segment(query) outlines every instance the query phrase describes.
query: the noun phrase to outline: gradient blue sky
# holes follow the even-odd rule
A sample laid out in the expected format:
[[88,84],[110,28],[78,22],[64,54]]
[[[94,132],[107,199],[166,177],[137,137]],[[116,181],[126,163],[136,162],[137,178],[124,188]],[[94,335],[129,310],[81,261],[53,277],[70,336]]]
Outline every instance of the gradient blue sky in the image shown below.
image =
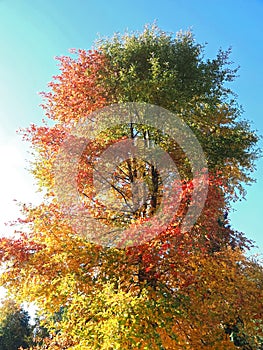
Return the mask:
[[[240,76],[232,87],[239,95],[238,99],[245,109],[243,117],[250,120],[254,128],[263,136],[263,36],[263,0],[165,0],[161,1],[149,0],[143,1],[107,0],[77,0],[73,1],[63,0],[0,0],[0,50],[0,148],[1,155],[0,202],[0,230],[4,232],[3,222],[17,217],[18,213],[12,200],[15,198],[24,202],[37,200],[32,183],[32,179],[25,171],[26,146],[22,144],[15,132],[19,127],[25,127],[32,122],[41,123],[42,112],[38,105],[41,101],[37,93],[47,89],[47,84],[58,71],[54,56],[67,55],[70,48],[91,48],[93,41],[99,36],[110,36],[115,32],[122,32],[126,30],[142,30],[144,24],[156,21],[163,30],[172,32],[192,28],[198,42],[207,44],[206,53],[207,57],[213,57],[221,46],[225,50],[231,45],[233,49],[232,60],[241,67],[239,72]],[[248,237],[254,239],[259,247],[259,251],[263,253],[262,216],[263,160],[257,162],[258,169],[255,175],[257,183],[248,188],[247,200],[234,205],[236,211],[230,215],[233,227],[246,233]]]

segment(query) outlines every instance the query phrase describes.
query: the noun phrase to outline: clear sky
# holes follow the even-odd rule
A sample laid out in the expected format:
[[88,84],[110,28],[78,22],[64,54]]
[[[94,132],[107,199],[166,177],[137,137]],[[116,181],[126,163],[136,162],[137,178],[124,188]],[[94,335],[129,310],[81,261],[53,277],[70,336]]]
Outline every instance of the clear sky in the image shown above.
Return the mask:
[[[155,21],[165,31],[175,32],[192,28],[198,42],[207,44],[206,53],[207,57],[213,57],[221,46],[225,50],[231,45],[233,49],[232,60],[241,67],[239,72],[240,76],[233,85],[233,89],[239,94],[238,101],[245,107],[243,117],[251,121],[253,127],[263,136],[263,0],[257,0],[144,0],[127,1],[123,0],[77,0],[73,1],[63,0],[0,0],[0,119],[0,145],[1,161],[0,184],[0,229],[3,234],[8,231],[2,223],[15,218],[19,215],[12,199],[24,202],[37,201],[31,178],[24,169],[27,165],[25,161],[28,157],[25,146],[15,132],[18,128],[28,126],[31,122],[40,123],[43,114],[39,106],[41,100],[36,93],[47,89],[47,84],[58,71],[54,56],[67,55],[70,48],[91,48],[93,41],[99,36],[110,36],[115,32],[122,32],[126,30],[142,30],[144,25]],[[258,171],[254,174],[258,182],[249,187],[246,201],[235,204],[236,211],[230,215],[233,227],[246,233],[248,237],[254,239],[259,247],[259,252],[263,252],[262,220],[263,216],[262,196],[263,192],[263,160],[257,162]],[[263,142],[259,145],[262,149]]]

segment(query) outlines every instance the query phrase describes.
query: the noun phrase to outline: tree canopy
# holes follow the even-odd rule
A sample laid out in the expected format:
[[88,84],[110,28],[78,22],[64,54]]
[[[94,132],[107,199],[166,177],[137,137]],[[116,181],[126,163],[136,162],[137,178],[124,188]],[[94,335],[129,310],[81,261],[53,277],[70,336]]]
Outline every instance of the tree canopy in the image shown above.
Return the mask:
[[[24,132],[25,139],[31,142],[36,158],[31,170],[44,192],[43,203],[37,206],[23,205],[23,218],[17,220],[20,226],[18,239],[1,238],[0,257],[5,268],[0,281],[19,301],[33,302],[41,309],[43,324],[50,331],[44,346],[49,349],[219,349],[258,349],[261,343],[263,306],[262,302],[263,280],[262,267],[258,262],[246,257],[246,250],[252,243],[229,225],[228,216],[232,201],[245,195],[244,185],[252,181],[255,160],[258,156],[257,145],[258,136],[242,118],[236,96],[229,87],[238,72],[229,61],[230,51],[219,51],[215,58],[206,60],[203,45],[197,44],[192,32],[179,32],[176,36],[162,31],[154,26],[147,26],[142,33],[119,35],[98,41],[92,50],[73,50],[72,55],[59,57],[60,72],[49,84],[50,91],[43,93],[43,106],[47,119],[42,126],[32,125]],[[138,104],[147,110],[158,105],[161,119],[164,109],[174,114],[175,132],[177,117],[190,128],[194,136],[188,141],[197,140],[206,159],[207,171],[205,177],[202,169],[196,174],[192,173],[191,160],[179,142],[169,136],[167,129],[132,121],[118,125],[113,120],[107,120],[107,128],[99,131],[96,138],[74,138],[72,131],[81,124],[91,128],[99,123],[97,111],[118,104],[135,103],[133,113],[138,112]],[[122,232],[128,228],[130,233],[149,232],[150,239],[126,245],[105,244],[88,238],[95,234],[92,226],[85,226],[85,234],[78,234],[78,226],[72,224],[74,214],[65,211],[56,191],[58,177],[63,185],[63,191],[67,193],[71,179],[65,176],[72,166],[75,149],[70,148],[63,169],[55,171],[60,150],[68,141],[81,150],[75,181],[77,194],[82,207],[88,210],[95,222],[101,222],[112,232]],[[107,149],[116,149],[120,142],[140,146],[151,156],[148,160],[130,155],[117,165],[111,178],[106,177],[106,167],[97,167]],[[152,157],[161,148],[176,165],[180,179],[166,186],[156,158]],[[180,202],[164,228],[155,217],[165,197],[165,186],[169,188],[171,198],[178,191]],[[184,230],[182,224],[194,198],[201,213],[189,230]],[[101,184],[107,185],[107,196],[98,197],[95,190],[94,173]],[[205,183],[207,189],[206,202],[200,205],[203,188],[195,185]],[[134,188],[139,191],[134,199]],[[139,182],[147,185],[136,187]],[[174,175],[169,171],[168,179]]]

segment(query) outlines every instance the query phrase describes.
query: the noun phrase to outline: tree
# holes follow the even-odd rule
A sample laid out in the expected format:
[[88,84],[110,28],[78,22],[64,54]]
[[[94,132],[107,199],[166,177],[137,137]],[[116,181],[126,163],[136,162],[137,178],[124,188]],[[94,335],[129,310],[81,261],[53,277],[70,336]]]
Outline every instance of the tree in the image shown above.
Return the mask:
[[30,318],[27,312],[20,307],[12,300],[7,299],[3,303],[0,310],[0,346],[1,350],[17,350],[20,346],[25,348],[31,345],[33,336],[32,332],[32,328],[29,322]]
[[[40,126],[30,125],[24,137],[32,143],[36,157],[32,171],[45,193],[43,203],[36,207],[23,205],[24,218],[18,221],[22,226],[19,239],[1,239],[0,256],[5,268],[1,281],[18,299],[36,303],[42,312],[44,323],[50,333],[45,346],[52,349],[235,349],[243,333],[256,350],[262,335],[262,267],[244,256],[251,242],[230,227],[227,217],[231,201],[244,196],[244,184],[250,182],[255,160],[258,155],[256,148],[258,137],[248,124],[240,119],[241,112],[234,95],[228,87],[238,71],[227,61],[231,51],[220,51],[215,59],[203,59],[204,47],[196,43],[192,33],[180,33],[175,37],[154,27],[148,27],[141,33],[118,36],[98,42],[95,49],[74,51],[77,57],[59,57],[61,73],[49,84],[51,91],[43,93],[46,116],[54,122]],[[142,119],[152,105],[159,106],[160,119],[165,107],[190,127],[195,137],[190,139],[190,143],[197,138],[207,159],[208,175],[201,169],[193,175],[188,153],[165,130],[165,125],[159,128],[130,120],[121,125],[104,113],[106,127],[87,143],[86,137],[75,137],[72,131],[82,123],[86,126],[98,125],[102,117],[97,111],[114,103],[122,103],[122,108],[132,108],[133,115],[140,112]],[[64,175],[70,173],[73,162],[64,162],[73,158],[76,151],[81,153],[76,173],[76,188],[84,210],[88,209],[96,225],[85,226],[85,235],[77,235],[78,222],[65,211],[57,192],[57,181],[61,182],[65,194],[69,193],[71,177]],[[105,175],[111,164],[110,156],[104,169],[98,167],[98,161],[108,149],[113,149],[120,141],[124,144],[138,145],[149,155],[150,159],[131,156],[120,161],[110,178]],[[153,152],[163,155],[164,151],[176,164],[180,178],[166,184]],[[200,205],[204,183],[208,190],[203,210],[191,229],[185,230],[182,224],[193,203],[197,209]],[[168,200],[168,224],[164,228],[156,216],[164,200]],[[106,241],[93,239],[97,221],[109,228]],[[180,202],[176,210],[164,193],[167,186],[171,197],[178,192]],[[96,197],[94,173],[101,187],[106,186],[107,192],[101,197]],[[61,151],[65,144],[75,148],[68,147],[62,167],[56,168]],[[114,243],[119,232],[128,232],[126,236],[118,238],[119,245]],[[168,180],[174,175],[171,171],[166,173]],[[54,313],[61,311],[60,317],[54,319]],[[167,220],[167,214],[163,211],[161,216]],[[134,188],[140,194],[134,197]],[[135,201],[144,198],[140,205]],[[139,182],[147,185],[136,187]],[[132,244],[123,244],[131,239]],[[140,239],[148,235],[149,239]],[[139,237],[135,243],[134,236]]]

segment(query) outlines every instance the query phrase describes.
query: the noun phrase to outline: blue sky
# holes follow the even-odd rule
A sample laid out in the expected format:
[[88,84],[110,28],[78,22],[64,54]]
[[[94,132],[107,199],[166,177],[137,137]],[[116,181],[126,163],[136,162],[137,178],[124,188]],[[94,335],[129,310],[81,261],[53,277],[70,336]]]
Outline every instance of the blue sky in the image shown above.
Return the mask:
[[[70,48],[91,48],[93,41],[99,36],[110,36],[115,32],[122,32],[126,30],[142,30],[143,26],[156,20],[159,27],[166,31],[175,32],[192,28],[198,42],[203,43],[207,42],[206,53],[207,57],[213,57],[221,46],[225,50],[231,45],[233,49],[232,60],[241,67],[239,72],[240,76],[232,87],[239,95],[238,99],[245,109],[243,117],[251,121],[253,127],[263,136],[263,37],[263,0],[189,0],[137,1],[113,0],[109,1],[95,0],[77,0],[73,1],[61,0],[0,0],[0,46],[1,50],[0,61],[0,149],[2,162],[0,185],[0,232],[6,232],[2,222],[17,218],[18,213],[12,199],[25,202],[38,200],[30,175],[25,171],[27,154],[27,149],[15,132],[18,128],[28,126],[31,122],[40,123],[43,115],[39,105],[41,101],[36,92],[47,90],[47,84],[58,71],[54,56],[67,55]],[[262,216],[263,160],[257,162],[258,171],[254,174],[258,182],[249,187],[246,201],[235,204],[235,212],[230,215],[233,227],[246,233],[248,237],[254,239],[259,247],[259,251],[263,253]],[[263,142],[259,145],[262,149]]]

